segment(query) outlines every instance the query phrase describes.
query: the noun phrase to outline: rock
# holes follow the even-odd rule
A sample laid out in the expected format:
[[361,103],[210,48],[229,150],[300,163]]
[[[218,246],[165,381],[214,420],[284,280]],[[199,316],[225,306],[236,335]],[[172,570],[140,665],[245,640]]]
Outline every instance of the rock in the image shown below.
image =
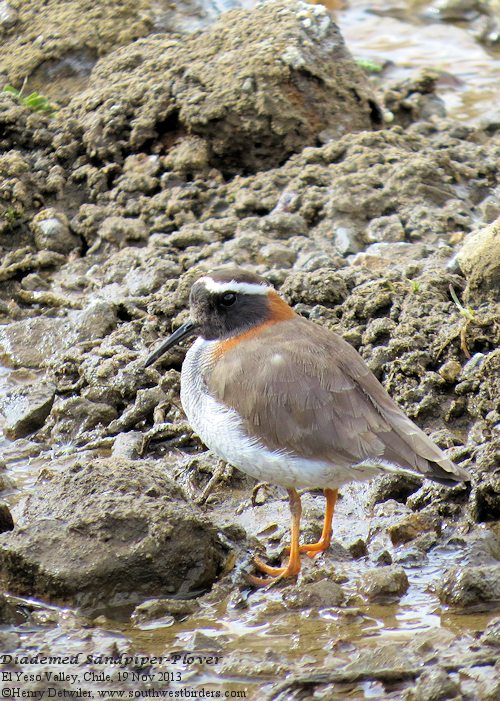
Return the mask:
[[37,485],[25,504],[22,527],[0,537],[0,572],[10,591],[83,606],[94,607],[115,601],[137,603],[144,599],[166,594],[181,598],[209,588],[221,570],[224,559],[224,548],[206,515],[199,514],[193,504],[186,503],[179,489],[154,462],[110,458],[94,460],[82,461],[56,474],[48,481]]
[[469,566],[488,566],[497,564],[500,560],[500,526],[492,523],[490,528],[474,528],[468,533],[462,536],[459,540],[463,541],[462,551],[463,555],[461,560],[462,564]]
[[[0,179],[2,186],[0,193],[0,234],[11,233],[19,223],[24,221],[32,206],[32,199],[40,195],[33,182],[32,171],[28,162],[19,150],[11,150],[5,153],[3,149],[0,155]],[[3,252],[2,259],[6,256]]]
[[[220,644],[220,642],[202,632],[203,631],[195,630],[189,642],[189,649],[192,650],[219,653],[224,651],[224,646]],[[216,657],[216,659],[222,659],[222,655],[221,657]]]
[[334,236],[333,238],[335,246],[340,255],[344,256],[350,253],[356,253],[360,250],[361,245],[358,239],[358,232],[350,226],[337,226],[334,231]]
[[41,427],[44,423],[51,410],[55,395],[55,385],[49,382],[41,382],[14,389],[6,394],[4,399],[0,401],[0,410],[6,419],[3,429],[6,436],[13,440],[26,436]]
[[198,137],[187,137],[171,149],[164,160],[165,167],[188,176],[194,173],[201,173],[209,167],[210,152],[206,141]]
[[411,679],[417,676],[421,662],[420,658],[405,646],[391,642],[389,643],[380,641],[377,646],[361,650],[356,659],[343,667],[343,671],[354,679],[377,680],[390,682],[396,679]]
[[37,273],[32,273],[25,276],[21,281],[21,287],[25,290],[34,291],[49,290],[50,286],[49,282]]
[[450,384],[454,384],[457,380],[459,376],[462,371],[462,366],[458,361],[454,360],[448,360],[441,366],[438,372],[445,381]]
[[269,238],[286,240],[294,236],[304,236],[307,232],[307,223],[303,217],[297,213],[282,211],[278,208],[262,219],[261,226],[263,231]]
[[392,544],[396,546],[402,544],[407,543],[424,533],[435,533],[440,535],[441,531],[441,521],[436,515],[424,512],[410,514],[397,523],[389,526],[387,531],[391,539]]
[[473,355],[465,364],[459,377],[460,381],[470,380],[478,377],[479,373],[487,358],[485,354],[478,352]]
[[427,254],[426,248],[423,244],[413,243],[409,243],[402,241],[384,242],[374,243],[368,246],[365,250],[364,255],[368,256],[379,257],[386,260],[398,263],[423,259]]
[[464,302],[476,304],[482,301],[494,300],[500,287],[500,219],[497,219],[493,224],[467,237],[458,255],[458,262],[467,280],[467,287],[464,293]]
[[18,14],[17,10],[4,0],[0,1],[0,29],[9,29],[15,25],[18,20]]
[[481,642],[487,645],[498,647],[500,647],[500,617],[497,617],[489,622],[485,630],[481,636]]
[[389,340],[396,326],[393,320],[385,317],[372,319],[368,324],[362,338],[363,345],[370,343],[376,345],[380,345]]
[[333,305],[343,301],[348,293],[346,284],[343,278],[336,272],[329,270],[320,270],[312,272],[294,272],[287,276],[279,292],[286,296],[291,304],[295,303]]
[[481,481],[473,491],[471,495],[471,514],[476,522],[488,522],[495,521],[500,519],[500,473],[498,470],[494,472],[484,474]]
[[479,674],[474,675],[479,682],[479,688],[478,686],[477,697],[478,701],[497,701],[500,697],[500,682],[497,671],[493,668],[493,669],[486,667],[486,668],[478,670]]
[[355,559],[359,559],[368,555],[368,550],[367,545],[365,540],[361,538],[357,538],[354,540],[346,544],[347,549],[351,555]]
[[432,8],[427,11],[426,16],[436,15],[442,20],[451,22],[456,21],[465,22],[469,21],[475,17],[481,12],[482,6],[481,0],[438,0],[432,4]]
[[[171,35],[152,35],[101,60],[93,70],[90,89],[72,99],[66,117],[79,119],[83,128],[83,142],[89,157],[105,160],[143,150],[146,143],[167,138],[174,144],[175,154],[170,165],[176,167],[180,158],[181,142],[188,132],[191,146],[194,136],[206,141],[209,163],[229,175],[239,172],[253,172],[279,165],[292,154],[317,143],[319,133],[324,139],[336,140],[346,133],[371,129],[380,125],[381,115],[365,76],[353,60],[328,10],[320,5],[312,6],[292,0],[278,0],[257,5],[251,10],[241,9],[226,13],[211,27],[202,33],[179,40]],[[206,156],[196,156],[189,168],[206,167]]]
[[[428,68],[424,68],[400,82],[392,83],[389,89],[385,92],[384,99],[385,107],[391,111],[394,124],[405,126],[420,120],[427,120],[433,117],[446,117],[446,111],[443,101],[439,96],[435,94],[436,84],[440,76],[440,72]],[[398,24],[392,31],[398,31]]]
[[4,357],[15,367],[39,367],[53,353],[57,352],[68,346],[67,327],[63,319],[57,318],[35,317],[35,318],[14,322],[0,328],[0,356]]
[[131,618],[134,624],[141,624],[148,623],[170,616],[185,617],[195,612],[199,606],[195,600],[188,600],[163,598],[161,599],[154,599],[146,601],[140,604],[135,608]]
[[345,601],[345,595],[340,585],[327,579],[323,579],[316,582],[304,584],[285,593],[284,598],[284,602],[287,608],[292,609],[315,608],[322,608],[339,606]]
[[59,441],[67,441],[72,440],[86,431],[88,431],[100,425],[107,426],[117,417],[117,410],[108,404],[100,402],[94,402],[83,397],[73,396],[54,405],[51,416],[57,424],[52,431],[52,437]]
[[[8,625],[12,626],[19,622],[19,614],[15,607],[7,598],[4,594],[0,594],[0,625],[3,626]],[[13,650],[15,647],[9,647],[7,641],[3,636],[4,630],[0,634],[0,645],[3,650]],[[16,636],[14,639],[8,642],[15,645],[17,642]]]
[[404,241],[405,237],[404,229],[399,215],[388,215],[375,218],[369,222],[366,233],[366,238],[368,243],[385,242],[399,242]]
[[40,250],[51,250],[63,254],[68,253],[81,245],[80,239],[70,232],[68,220],[65,214],[53,208],[49,208],[40,211],[31,221],[30,227],[34,235],[36,247]]
[[387,566],[374,569],[368,570],[363,574],[360,589],[361,593],[371,602],[378,601],[384,601],[398,599],[408,591],[409,583],[406,574],[401,567],[393,566]]
[[[95,62],[97,54],[102,55],[110,51],[113,47],[128,43],[150,32],[152,24],[152,11],[147,11],[145,2],[133,0],[111,0],[105,3],[88,2],[78,3],[69,2],[55,3],[38,0],[20,3],[16,1],[2,2],[0,6],[10,6],[15,13],[16,23],[14,30],[4,34],[0,43],[0,64],[7,67],[10,84],[21,85],[24,78],[35,76],[44,85],[64,101],[68,99],[68,92],[81,90],[81,74],[88,74],[89,63]],[[7,26],[12,26],[12,14]],[[44,94],[37,82],[36,87]]]
[[177,265],[170,261],[158,261],[151,270],[151,266],[142,268],[133,268],[127,273],[124,280],[131,296],[145,296],[157,290],[164,284],[165,280],[179,275],[179,269]]
[[416,685],[409,698],[413,701],[442,701],[451,700],[460,701],[462,698],[460,687],[449,675],[444,669],[437,667],[433,669],[424,670],[418,679]]
[[0,493],[3,492],[12,490],[16,489],[16,483],[12,478],[7,475],[2,473],[1,470],[5,468],[5,464],[4,460],[0,456]]
[[142,389],[137,392],[136,399],[133,405],[123,412],[119,418],[112,422],[109,426],[109,433],[112,434],[135,427],[139,422],[153,415],[154,410],[160,405],[165,403],[167,399],[166,393],[159,387],[153,387]]
[[387,566],[393,564],[393,560],[392,556],[388,550],[384,549],[376,553],[374,559],[375,564],[382,566]]
[[312,272],[321,269],[336,269],[342,264],[343,260],[339,256],[333,257],[326,254],[315,251],[304,251],[298,255],[294,268],[308,272]]
[[130,432],[121,433],[117,435],[113,443],[112,452],[112,457],[123,457],[132,460],[138,459],[141,455],[144,438],[143,432],[137,431],[128,431]]
[[491,223],[500,217],[500,187],[498,187],[480,203],[479,208],[481,214],[481,218],[487,223]]
[[277,243],[266,244],[261,250],[260,255],[263,263],[265,263],[268,268],[274,267],[281,268],[290,268],[294,263],[297,257],[296,252],[284,245]]
[[49,359],[58,353],[80,342],[99,339],[107,335],[117,323],[115,307],[107,302],[99,301],[92,303],[81,311],[69,311],[67,318],[36,317],[15,322],[0,327],[0,357],[4,357],[15,367],[40,367]]
[[112,216],[104,219],[98,231],[98,236],[102,239],[112,243],[124,246],[131,242],[141,241],[147,239],[148,235],[148,231],[143,221],[135,219],[117,216]]
[[479,608],[500,601],[500,565],[496,564],[491,566],[456,566],[449,569],[442,580],[437,583],[437,592],[440,602],[449,606],[463,609],[475,606]]
[[399,502],[405,503],[407,498],[418,490],[422,486],[422,482],[421,478],[400,474],[398,475],[385,475],[375,480],[370,496],[369,502],[371,507],[379,503],[385,502],[389,500],[395,500]]

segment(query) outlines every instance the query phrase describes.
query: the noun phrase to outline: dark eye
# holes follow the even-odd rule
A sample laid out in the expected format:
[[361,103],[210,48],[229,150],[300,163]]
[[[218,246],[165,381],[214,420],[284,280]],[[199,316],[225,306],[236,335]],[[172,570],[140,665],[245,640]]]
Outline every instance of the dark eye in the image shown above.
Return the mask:
[[236,294],[232,292],[228,292],[228,293],[223,294],[220,300],[221,305],[225,307],[229,307],[233,305],[235,303],[236,299]]

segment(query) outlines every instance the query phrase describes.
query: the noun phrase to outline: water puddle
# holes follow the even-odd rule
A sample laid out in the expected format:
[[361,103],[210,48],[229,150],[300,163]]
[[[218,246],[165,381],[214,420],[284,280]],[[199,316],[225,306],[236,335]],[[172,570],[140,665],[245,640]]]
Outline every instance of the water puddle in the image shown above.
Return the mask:
[[[32,381],[40,374],[27,369],[22,369],[16,370],[6,367],[0,365],[0,400],[11,390],[28,383]],[[0,457],[2,457],[4,452],[12,442],[4,435],[3,428],[5,419],[0,411]]]
[[[0,411],[0,460],[4,465],[8,478],[12,482],[12,486],[3,491],[0,496],[11,508],[17,504],[26,496],[26,492],[30,490],[36,483],[40,470],[51,463],[50,454],[43,454],[44,446],[30,441],[29,437],[13,441],[6,436],[3,430],[5,419]],[[43,372],[25,368],[16,369],[0,366],[0,400],[10,391],[35,381],[42,376]]]
[[[356,57],[369,58],[382,65],[389,60],[390,65],[385,74],[392,80],[403,79],[415,74],[416,69],[432,68],[444,73],[438,92],[445,104],[448,115],[465,122],[491,118],[498,113],[498,83],[500,79],[500,55],[496,58],[487,50],[463,27],[447,23],[431,23],[423,21],[424,13],[433,4],[415,0],[406,4],[402,10],[396,3],[388,9],[386,3],[372,3],[365,0],[351,0],[347,9],[339,12],[337,17],[339,25],[352,54]],[[376,11],[382,7],[387,7],[383,15]]]

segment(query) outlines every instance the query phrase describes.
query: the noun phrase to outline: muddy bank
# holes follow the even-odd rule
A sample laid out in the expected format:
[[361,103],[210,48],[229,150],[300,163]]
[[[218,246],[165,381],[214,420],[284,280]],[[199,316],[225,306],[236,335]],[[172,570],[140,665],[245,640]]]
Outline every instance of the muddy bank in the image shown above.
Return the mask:
[[[192,684],[284,699],[307,693],[423,699],[431,688],[436,698],[495,698],[500,503],[498,423],[499,417],[498,236],[498,149],[494,122],[473,128],[444,117],[437,82],[430,72],[374,91],[350,56],[334,23],[322,7],[279,2],[254,11],[229,14],[202,35],[184,39],[168,34],[114,39],[116,50],[104,42],[87,88],[54,116],[32,112],[11,94],[0,94],[0,356],[4,439],[0,476],[2,489],[0,563],[4,597],[0,603],[7,651],[48,648],[63,653],[121,651],[148,653],[190,649],[221,653],[217,682],[206,664],[197,666]],[[185,318],[190,283],[200,272],[229,261],[264,274],[299,313],[344,335],[409,415],[473,477],[472,486],[447,489],[402,478],[383,479],[368,488],[346,487],[339,502],[333,547],[318,559],[305,562],[299,582],[252,593],[244,577],[255,551],[279,563],[288,542],[289,506],[278,487],[263,488],[251,504],[253,481],[210,457],[186,423],[179,403],[179,371],[185,349],[176,349],[153,368],[142,368],[148,350]],[[313,541],[320,529],[324,499],[316,493],[304,495],[303,539]],[[98,662],[73,669],[108,670]],[[403,659],[397,649],[412,644]]]

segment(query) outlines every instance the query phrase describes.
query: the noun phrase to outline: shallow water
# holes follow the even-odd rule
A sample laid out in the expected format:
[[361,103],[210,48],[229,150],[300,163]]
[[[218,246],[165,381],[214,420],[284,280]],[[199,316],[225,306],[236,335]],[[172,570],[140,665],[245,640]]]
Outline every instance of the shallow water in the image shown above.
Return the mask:
[[496,51],[497,55],[483,47],[471,34],[466,27],[440,22],[433,22],[425,19],[425,14],[434,4],[419,0],[405,3],[389,2],[368,2],[364,0],[351,0],[349,7],[338,13],[338,22],[348,46],[355,57],[369,58],[382,64],[388,60],[392,65],[387,69],[387,77],[396,80],[408,77],[421,68],[433,68],[444,73],[437,93],[443,98],[448,115],[464,122],[477,121],[499,115],[498,86],[500,79],[500,48]]
[[[18,502],[24,489],[28,489],[34,485],[40,468],[40,464],[47,463],[49,458],[44,458],[40,463],[35,456],[38,451],[33,444],[29,445],[29,441],[12,441],[7,438],[2,430],[5,423],[5,419],[0,411],[0,458],[5,462],[7,469],[7,474],[12,478],[17,488],[2,495],[7,503],[11,506]],[[44,373],[27,369],[14,369],[0,366],[0,399],[8,392],[16,388],[28,384]]]
[[[106,650],[106,641],[115,643],[128,654],[163,655],[176,651],[199,649],[224,657],[224,671],[219,671],[219,666],[177,664],[174,669],[181,672],[181,681],[171,681],[170,688],[179,690],[184,688],[240,692],[245,691],[247,698],[259,699],[282,677],[294,670],[303,677],[322,671],[343,669],[366,651],[379,650],[380,646],[393,643],[400,647],[409,646],[419,636],[444,649],[456,635],[464,649],[473,642],[476,632],[483,630],[494,614],[486,613],[465,615],[449,614],[441,610],[435,597],[427,591],[428,584],[438,576],[443,567],[454,561],[456,553],[434,556],[434,562],[425,568],[416,568],[411,580],[410,590],[399,604],[362,606],[352,609],[329,609],[297,611],[287,611],[274,615],[268,613],[270,602],[279,598],[273,591],[251,595],[255,600],[247,612],[227,607],[226,603],[207,607],[205,613],[183,623],[160,622],[146,631],[121,624],[109,619],[99,618],[99,625],[92,629],[92,650]],[[83,630],[77,628],[54,637],[49,633],[52,654],[90,650]],[[349,683],[349,699],[386,698],[383,686],[377,682]],[[334,687],[341,699],[346,690],[341,684]],[[193,634],[205,636],[200,647]]]

